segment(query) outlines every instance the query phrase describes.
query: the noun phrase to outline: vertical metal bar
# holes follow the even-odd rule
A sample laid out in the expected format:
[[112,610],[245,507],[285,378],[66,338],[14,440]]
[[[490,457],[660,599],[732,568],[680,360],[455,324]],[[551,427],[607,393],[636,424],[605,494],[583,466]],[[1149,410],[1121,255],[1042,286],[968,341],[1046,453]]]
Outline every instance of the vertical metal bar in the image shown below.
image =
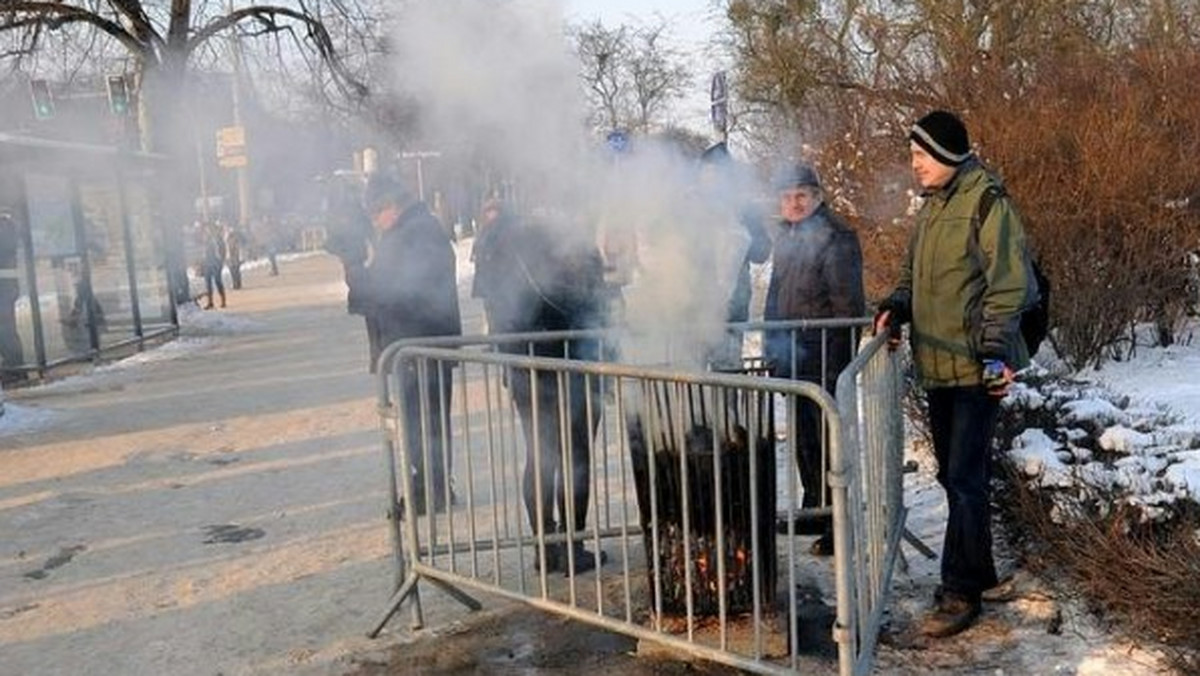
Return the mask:
[[[415,373],[405,365],[406,359],[401,352],[393,362],[393,370],[391,376],[396,385],[397,417],[397,437],[400,442],[401,454],[400,475],[402,479],[405,496],[405,530],[408,540],[409,557],[415,562],[421,561],[420,545],[415,502],[413,498],[413,483],[411,454],[415,449],[409,449],[407,426],[409,421],[406,414],[408,402],[403,378],[409,376],[415,377]],[[411,625],[414,629],[423,626],[423,614],[418,587],[413,589],[412,620]]]
[[836,637],[838,644],[840,672],[842,676],[852,676],[855,659],[857,655],[856,619],[854,613],[855,587],[851,570],[854,563],[852,556],[852,539],[848,499],[845,483],[846,462],[845,456],[854,453],[853,446],[840,447],[844,436],[850,444],[852,420],[842,416],[839,410],[837,423],[831,426],[830,443],[831,475],[839,478],[832,490],[832,504],[835,539],[834,558],[837,616]]
[[630,457],[629,438],[622,381],[619,377],[615,382],[615,400],[619,440],[618,445],[623,452],[619,452],[621,493],[621,506],[622,516],[620,525],[621,537],[623,586],[625,606],[625,622],[632,622],[631,575],[629,565],[630,558],[628,522],[629,524],[627,465],[623,459]]
[[543,482],[546,478],[542,476],[541,460],[543,451],[540,431],[541,409],[540,411],[539,373],[536,369],[528,368],[531,396],[533,453],[529,457],[528,461],[534,463],[535,507],[536,524],[534,528],[535,545],[537,549],[539,582],[543,599],[547,599],[549,595],[547,576],[546,539],[542,492]]
[[[797,512],[796,506],[798,501],[797,489],[798,477],[795,470],[786,472],[788,486],[787,511],[789,610],[789,627],[790,663],[793,670],[798,669],[799,641],[797,584],[796,575],[797,557],[795,523]],[[790,471],[793,466],[791,458],[796,457],[795,438],[789,429],[785,453],[787,457],[786,465]],[[795,397],[789,396],[786,400],[788,421],[794,420],[796,414]]]
[[[579,374],[584,380],[584,391],[585,401],[584,411],[588,432],[588,461],[590,468],[588,479],[591,488],[590,494],[593,529],[593,537],[595,560],[595,590],[597,602],[596,609],[598,614],[604,615],[604,603],[602,583],[603,572],[601,562],[600,510],[599,505],[601,490],[599,465],[607,466],[607,446],[598,450],[595,445],[593,431],[593,417],[594,411],[592,373]],[[603,487],[606,505],[608,501],[609,486],[606,480]],[[605,462],[597,464],[597,455],[603,452]],[[603,379],[602,375],[599,379],[602,387]],[[607,479],[607,470],[604,475]]]
[[[507,413],[501,418],[508,421],[507,434],[502,433],[502,439],[506,442],[502,450],[502,462],[512,470],[512,484],[515,488],[513,495],[512,518],[506,520],[506,537],[509,533],[507,525],[511,520],[515,525],[518,566],[518,584],[522,595],[528,595],[526,575],[527,571],[524,536],[527,516],[522,500],[524,486],[521,470],[521,450],[526,445],[520,438],[521,434],[518,430],[517,412],[514,400],[506,405],[500,404]],[[506,367],[509,380],[510,396],[517,371],[516,368]],[[509,481],[503,481],[502,490],[505,496],[505,515],[509,514],[510,507],[508,502],[506,485]],[[529,525],[531,538],[535,538],[534,527]],[[497,387],[497,397],[501,395],[498,382]],[[536,432],[530,431],[530,438],[534,438]],[[506,450],[512,451],[506,459]],[[538,559],[535,552],[534,559]]]
[[726,569],[726,551],[724,513],[725,509],[725,488],[723,480],[722,444],[718,429],[726,435],[732,437],[734,432],[730,427],[728,417],[728,391],[723,388],[718,389],[720,405],[715,402],[710,403],[709,409],[715,411],[717,419],[714,423],[712,442],[715,506],[715,535],[716,561],[708,563],[711,567],[715,562],[717,573],[718,611],[719,627],[719,644],[721,650],[728,650],[728,619]]
[[560,517],[562,530],[566,535],[565,550],[567,565],[568,593],[569,603],[572,607],[576,607],[576,582],[574,554],[575,533],[574,524],[574,490],[572,454],[574,449],[571,431],[571,410],[569,376],[566,372],[559,370],[554,372],[558,389],[557,405],[559,422],[558,428],[560,456],[559,479],[563,494]]
[[[752,588],[754,628],[755,658],[760,660],[763,654],[762,641],[762,601],[761,597],[762,583],[762,559],[764,555],[759,530],[760,515],[759,488],[759,471],[756,442],[760,433],[758,417],[751,415],[747,421],[750,480],[750,498],[752,569]],[[769,554],[774,557],[774,551]]]
[[[466,372],[468,367],[466,363],[460,362],[457,366],[459,378],[459,397],[461,404],[461,427],[463,431],[463,443],[459,451],[460,459],[465,457],[467,487],[465,491],[468,526],[469,548],[471,556],[471,574],[473,578],[479,578],[479,565],[477,547],[477,533],[474,500],[475,489],[472,456],[473,450],[471,435],[471,420]],[[444,467],[447,480],[447,502],[449,507],[452,495],[449,491],[449,478],[452,471],[448,456]],[[445,442],[448,450],[452,440]],[[451,402],[447,402],[447,412]]]
[[[655,630],[662,632],[662,578],[660,548],[660,531],[658,513],[656,460],[652,440],[647,449],[649,483],[648,490],[650,501],[652,538],[651,539],[653,579],[654,586]],[[643,385],[650,389],[656,390],[657,381],[646,380]],[[647,418],[653,421],[654,417],[651,407],[647,407]],[[653,392],[654,396],[653,401],[657,402],[657,392]],[[646,401],[652,401],[648,396]],[[664,453],[669,449],[664,448]]]
[[[420,447],[418,451],[421,455],[423,462],[420,480],[423,486],[423,496],[426,519],[425,518],[430,562],[436,561],[436,551],[438,547],[435,506],[432,500],[433,496],[431,472],[430,424],[427,398],[424,395],[428,382],[428,358],[420,358],[416,363],[416,382],[415,395],[417,399],[418,411],[419,439]],[[451,570],[453,570],[453,561],[451,557]],[[450,554],[453,557],[452,548]]]
[[[444,361],[440,359],[431,360],[434,371],[435,394],[438,405],[438,419],[430,422],[440,431],[439,447],[431,450],[440,455],[442,471],[442,485],[434,488],[441,492],[448,528],[450,559],[450,571],[456,573],[457,551],[457,540],[455,532],[455,511],[452,507],[452,493],[450,479],[451,469],[450,447],[451,441],[448,420],[452,412],[452,402],[447,400],[445,395],[446,383],[443,374]],[[436,513],[438,500],[434,498],[434,513]],[[431,467],[426,465],[426,473],[431,474]],[[471,547],[472,559],[474,556],[473,541]]]
[[94,359],[98,357],[100,349],[99,318],[94,310],[97,302],[94,294],[88,237],[84,222],[81,191],[77,177],[72,176],[68,183],[69,187],[70,207],[80,265],[80,280],[76,292],[83,303],[91,352],[89,356]]
[[[685,411],[677,411],[675,418],[675,441],[680,461],[680,499],[682,516],[681,520],[684,567],[685,601],[688,641],[694,641],[695,622],[692,566],[690,520],[691,507],[687,465],[688,461],[687,434],[684,425]],[[690,389],[685,385],[676,384],[673,405],[683,407],[687,401],[684,392]]]
[[18,191],[16,209],[23,240],[23,255],[25,264],[27,289],[30,306],[30,315],[32,323],[35,353],[39,374],[44,374],[47,364],[45,337],[38,286],[36,261],[34,249],[34,240],[28,201],[28,179],[24,178]]
[[122,240],[125,253],[127,280],[130,290],[130,306],[135,336],[140,339],[144,336],[140,305],[140,298],[135,261],[135,253],[134,242],[125,197],[126,187],[122,162],[118,161],[116,165],[115,174],[117,210],[121,224]]
[[[482,381],[484,396],[484,410],[489,478],[489,498],[492,520],[492,548],[493,582],[497,587],[501,585],[500,539],[501,538],[497,483],[497,464],[495,451],[496,437],[493,422],[493,409],[491,395],[491,369],[489,364],[482,363]],[[467,368],[464,363],[461,368]]]

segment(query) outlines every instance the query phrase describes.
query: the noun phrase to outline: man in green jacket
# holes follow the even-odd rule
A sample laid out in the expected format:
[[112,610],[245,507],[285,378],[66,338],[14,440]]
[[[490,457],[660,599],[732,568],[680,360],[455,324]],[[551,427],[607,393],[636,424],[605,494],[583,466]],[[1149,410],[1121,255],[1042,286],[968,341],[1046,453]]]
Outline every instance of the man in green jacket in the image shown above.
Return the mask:
[[997,584],[990,526],[989,453],[1000,402],[1012,380],[1012,373],[1028,365],[1029,355],[1019,329],[1021,312],[1034,303],[1038,292],[1019,215],[996,176],[989,172],[971,152],[967,130],[958,117],[945,111],[935,111],[918,120],[909,134],[912,169],[925,197],[896,290],[881,304],[875,330],[894,330],[911,321],[910,339],[919,382],[927,393],[938,480],[947,493],[949,512],[941,565],[942,583],[935,606],[921,624],[922,632],[932,637],[951,636],[971,626],[981,611],[981,593]]

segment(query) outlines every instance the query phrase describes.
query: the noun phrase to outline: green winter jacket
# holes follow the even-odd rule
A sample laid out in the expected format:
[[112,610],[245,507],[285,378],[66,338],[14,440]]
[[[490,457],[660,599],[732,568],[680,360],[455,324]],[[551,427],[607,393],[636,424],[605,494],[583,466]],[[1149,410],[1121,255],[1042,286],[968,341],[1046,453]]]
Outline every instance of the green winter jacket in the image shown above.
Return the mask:
[[[900,322],[911,318],[911,340],[918,377],[924,388],[981,385],[982,359],[1001,359],[1016,371],[1028,366],[1029,355],[1020,332],[1020,314],[1037,299],[1037,290],[1020,216],[1003,191],[1001,182],[972,157],[962,166],[948,185],[928,195],[916,219],[916,225],[897,288],[887,302]],[[1000,192],[982,225],[977,225],[979,201],[989,187]]]

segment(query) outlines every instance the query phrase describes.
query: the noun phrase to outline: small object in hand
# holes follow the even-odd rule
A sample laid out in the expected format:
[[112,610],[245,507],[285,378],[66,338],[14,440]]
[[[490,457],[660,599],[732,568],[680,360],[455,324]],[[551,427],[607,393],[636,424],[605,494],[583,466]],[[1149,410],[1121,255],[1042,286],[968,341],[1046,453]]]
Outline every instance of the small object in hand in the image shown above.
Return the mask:
[[1002,397],[1007,394],[1009,385],[1013,382],[1014,374],[1007,364],[1000,360],[986,359],[983,363],[982,381],[989,394],[993,396]]

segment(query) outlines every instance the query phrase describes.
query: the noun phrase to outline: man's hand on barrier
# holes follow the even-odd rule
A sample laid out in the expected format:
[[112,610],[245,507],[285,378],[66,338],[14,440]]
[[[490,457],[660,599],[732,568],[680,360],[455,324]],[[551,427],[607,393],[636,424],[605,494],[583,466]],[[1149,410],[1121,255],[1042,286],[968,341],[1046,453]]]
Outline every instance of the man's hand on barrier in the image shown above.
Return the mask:
[[983,384],[989,395],[1002,398],[1008,393],[1009,387],[1014,380],[1014,374],[1011,368],[1003,361],[994,359],[987,359],[983,362],[983,372],[982,376]]
[[875,336],[887,331],[888,336],[888,349],[893,351],[899,347],[901,336],[901,327],[896,323],[891,321],[892,315],[891,310],[883,309],[878,312],[875,316],[873,324],[873,329]]

